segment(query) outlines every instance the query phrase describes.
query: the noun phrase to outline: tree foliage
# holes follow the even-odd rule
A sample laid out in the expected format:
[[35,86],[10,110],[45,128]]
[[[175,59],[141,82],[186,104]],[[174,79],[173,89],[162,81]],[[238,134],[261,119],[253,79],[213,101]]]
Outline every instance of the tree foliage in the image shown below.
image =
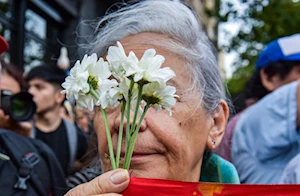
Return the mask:
[[245,83],[253,73],[257,58],[260,52],[266,44],[275,39],[285,36],[300,32],[300,4],[299,0],[238,0],[234,4],[232,0],[222,0],[219,15],[220,22],[231,22],[235,21],[240,24],[240,28],[236,36],[230,38],[227,44],[220,47],[227,52],[236,51],[239,57],[233,63],[235,70],[232,77],[228,81],[228,86],[232,95],[242,91]]

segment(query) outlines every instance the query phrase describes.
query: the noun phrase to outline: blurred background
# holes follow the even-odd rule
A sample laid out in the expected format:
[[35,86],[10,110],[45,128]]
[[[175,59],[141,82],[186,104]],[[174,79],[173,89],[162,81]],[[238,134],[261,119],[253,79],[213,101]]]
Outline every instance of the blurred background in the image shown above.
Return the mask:
[[[300,0],[186,0],[185,2],[195,9],[203,26],[212,42],[214,43],[218,51],[218,56],[220,68],[225,82],[228,86],[229,91],[237,112],[244,108],[244,93],[245,83],[253,73],[256,60],[259,53],[263,48],[265,44],[276,38],[300,32]],[[84,52],[78,51],[78,44],[85,44],[92,33],[89,21],[102,16],[109,7],[118,2],[121,4],[127,1],[115,0],[0,0],[0,35],[4,36],[8,41],[10,45],[10,49],[5,55],[5,60],[13,63],[25,70],[37,65],[41,62],[56,61],[60,53],[60,48],[64,46],[68,51],[68,56],[72,66],[77,59],[79,59]]]

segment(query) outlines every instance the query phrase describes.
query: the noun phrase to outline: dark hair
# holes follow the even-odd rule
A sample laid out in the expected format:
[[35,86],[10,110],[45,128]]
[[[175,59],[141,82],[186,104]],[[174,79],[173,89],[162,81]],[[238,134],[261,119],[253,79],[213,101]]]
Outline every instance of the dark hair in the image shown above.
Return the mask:
[[[263,71],[266,74],[269,79],[275,75],[279,75],[280,79],[284,80],[295,66],[300,66],[300,61],[279,61],[277,62],[271,63],[265,66]],[[260,76],[260,70],[259,70],[254,73],[254,75],[250,79],[248,83],[247,81],[245,92],[246,90],[246,98],[256,98],[260,99],[269,93],[270,93],[263,85]]]
[[27,87],[24,79],[23,78],[23,70],[19,67],[14,64],[10,63],[7,63],[2,60],[1,61],[2,69],[1,71],[2,73],[5,72],[10,76],[17,81],[19,85],[21,90],[26,90]]
[[295,66],[299,66],[300,65],[300,61],[280,61],[272,63],[271,63],[264,67],[264,71],[268,77],[268,78],[272,78],[271,77],[278,74],[281,80],[284,80],[291,71]]
[[256,71],[250,79],[246,82],[245,89],[245,98],[248,99],[253,98],[257,100],[259,100],[263,97],[269,93],[269,92],[262,84],[260,76],[259,71]]
[[65,81],[66,73],[66,72],[60,69],[54,64],[44,64],[46,65],[42,65],[35,67],[31,70],[29,72],[25,79],[28,82],[33,79],[38,78],[46,81],[54,85],[55,86],[60,86]]
[[[55,90],[59,90],[62,89],[61,83],[62,84],[65,80],[65,78],[67,75],[65,71],[57,67],[56,64],[44,64],[39,66],[38,66],[31,69],[25,78],[26,82],[28,82],[34,79],[40,79],[50,83],[54,88]],[[63,104],[66,99],[66,96],[65,98],[60,104],[62,107],[63,105]]]

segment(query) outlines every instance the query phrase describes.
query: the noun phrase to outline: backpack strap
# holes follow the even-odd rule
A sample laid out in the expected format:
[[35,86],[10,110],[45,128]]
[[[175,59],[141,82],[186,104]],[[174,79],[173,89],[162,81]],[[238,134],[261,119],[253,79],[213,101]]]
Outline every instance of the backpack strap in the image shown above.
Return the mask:
[[63,121],[65,125],[67,133],[68,142],[69,146],[69,155],[70,153],[69,162],[69,163],[71,167],[76,159],[77,151],[78,139],[78,135],[76,127],[74,124],[68,121],[63,119]]
[[39,166],[36,166],[40,161],[38,153],[36,153],[35,147],[29,142],[28,138],[23,137],[11,131],[0,129],[0,138],[1,142],[9,153],[11,159],[17,166],[19,168],[18,181],[15,185],[14,189],[15,188],[23,190],[27,189],[26,181],[30,179],[35,189],[38,191],[39,195],[43,195],[47,196],[45,188],[35,170],[39,168],[38,172],[41,171],[43,172],[40,174],[43,174],[45,170],[45,166],[43,164],[39,164]]
[[27,190],[27,188],[26,181],[31,177],[30,175],[31,171],[36,164],[39,163],[40,160],[39,155],[33,152],[28,152],[23,156],[19,170],[18,176],[18,180],[16,184],[15,183],[14,188],[22,190]]
[[31,138],[35,139],[36,137],[36,133],[35,124],[33,120],[33,123],[31,127],[30,138]]
[[35,140],[33,144],[34,144],[39,151],[41,155],[49,165],[49,172],[50,172],[52,188],[53,192],[53,196],[60,196],[65,194],[69,189],[68,190],[65,178],[66,180],[64,173],[58,160],[56,156],[52,150],[44,143],[38,140]]

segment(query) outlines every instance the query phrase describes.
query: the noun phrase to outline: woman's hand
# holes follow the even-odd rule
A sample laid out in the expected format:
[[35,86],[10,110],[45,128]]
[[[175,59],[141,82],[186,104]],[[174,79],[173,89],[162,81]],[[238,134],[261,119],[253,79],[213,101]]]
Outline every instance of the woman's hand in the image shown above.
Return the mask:
[[117,193],[119,193],[126,189],[128,185],[130,180],[129,175],[127,170],[121,169],[117,169],[105,173],[101,175],[89,182],[79,185],[76,187],[70,190],[65,196],[80,196],[99,195],[103,195],[101,196],[107,195],[111,196],[116,195],[121,195]]
[[0,127],[3,128],[7,128],[9,126],[10,122],[10,117],[7,115],[5,115],[3,110],[1,108],[0,111]]

